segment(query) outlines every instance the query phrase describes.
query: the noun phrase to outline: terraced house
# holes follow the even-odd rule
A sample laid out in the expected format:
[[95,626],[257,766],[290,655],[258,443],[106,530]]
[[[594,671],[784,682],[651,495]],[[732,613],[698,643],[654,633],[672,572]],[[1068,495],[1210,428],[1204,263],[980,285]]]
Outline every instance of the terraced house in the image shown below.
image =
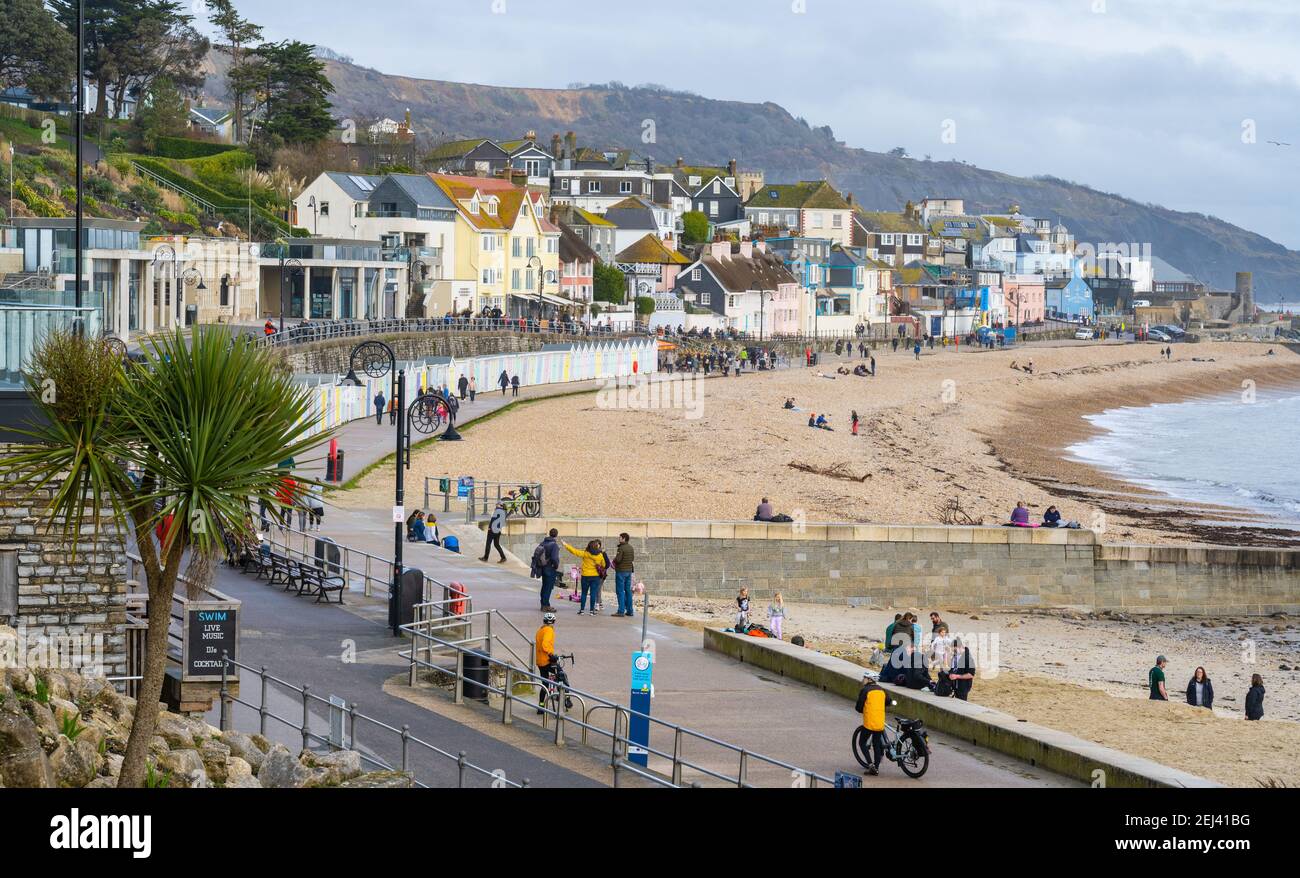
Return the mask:
[[810,238],[825,238],[842,245],[851,245],[853,207],[826,180],[820,181],[806,181],[793,184],[765,184],[744,205],[745,217],[751,222],[756,234],[760,231],[771,232],[779,236],[792,236]]
[[545,217],[545,197],[540,193],[528,191],[497,178],[434,174],[429,177],[458,207],[455,240],[455,276],[476,278],[472,310],[477,313],[494,308],[509,316],[550,316],[571,302],[558,296],[560,269],[560,229]]

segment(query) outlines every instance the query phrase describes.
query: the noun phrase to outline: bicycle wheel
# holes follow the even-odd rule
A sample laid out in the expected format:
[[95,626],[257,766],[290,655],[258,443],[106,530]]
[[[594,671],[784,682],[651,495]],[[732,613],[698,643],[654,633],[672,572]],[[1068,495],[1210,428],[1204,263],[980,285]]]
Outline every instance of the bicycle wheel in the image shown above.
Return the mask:
[[852,747],[855,758],[863,768],[869,768],[871,765],[869,749],[870,747],[870,735],[864,727],[859,725],[853,734],[852,743]]
[[531,499],[523,502],[521,508],[521,513],[526,517],[536,517],[540,515],[541,511],[540,502]]
[[919,778],[928,771],[929,755],[928,747],[916,732],[912,732],[900,741],[897,761],[900,768],[906,775],[912,778]]

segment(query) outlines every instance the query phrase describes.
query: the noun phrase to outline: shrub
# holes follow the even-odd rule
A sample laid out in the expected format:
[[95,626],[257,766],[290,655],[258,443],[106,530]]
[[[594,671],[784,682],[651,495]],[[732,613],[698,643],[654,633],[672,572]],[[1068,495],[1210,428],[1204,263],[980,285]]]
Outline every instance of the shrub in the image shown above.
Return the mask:
[[188,138],[162,135],[156,138],[155,154],[161,157],[176,159],[191,159],[208,157],[237,149],[234,145],[207,141],[196,140]]
[[74,741],[84,730],[84,727],[80,723],[80,718],[76,713],[61,713],[59,718],[61,734],[70,741]]
[[655,309],[655,301],[653,297],[647,296],[638,296],[636,299],[636,313],[641,316],[645,316],[653,313]]
[[33,214],[40,217],[66,217],[67,213],[63,206],[41,196],[25,181],[17,178],[14,182],[14,193],[16,199],[22,201]]

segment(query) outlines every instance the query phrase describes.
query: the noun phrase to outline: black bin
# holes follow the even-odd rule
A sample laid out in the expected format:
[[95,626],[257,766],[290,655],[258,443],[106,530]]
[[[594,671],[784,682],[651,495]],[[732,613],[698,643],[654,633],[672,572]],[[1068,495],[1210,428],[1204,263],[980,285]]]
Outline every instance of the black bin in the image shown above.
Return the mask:
[[484,702],[488,701],[489,689],[488,691],[490,667],[487,654],[476,650],[467,650],[464,654],[464,668],[463,691],[464,697]]
[[344,451],[338,448],[335,458],[326,458],[326,466],[325,481],[332,482],[342,482],[344,469]]

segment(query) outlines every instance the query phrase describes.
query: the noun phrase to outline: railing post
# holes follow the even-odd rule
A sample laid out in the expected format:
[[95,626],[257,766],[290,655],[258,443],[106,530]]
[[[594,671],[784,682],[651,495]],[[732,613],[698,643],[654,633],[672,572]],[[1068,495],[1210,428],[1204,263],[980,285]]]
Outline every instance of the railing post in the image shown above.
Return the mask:
[[410,661],[408,675],[408,686],[414,688],[417,680],[417,657],[419,637],[419,632],[413,631],[410,654]]
[[351,729],[351,736],[350,740],[345,736],[343,744],[349,749],[355,750],[359,750],[357,743],[357,705],[354,701],[350,706],[349,711],[349,725]]
[[259,708],[259,733],[265,738],[267,729],[267,697],[268,693],[267,668],[263,665],[260,672],[261,694]]
[[737,782],[737,786],[742,788],[747,784],[748,752],[742,749],[740,752],[740,762]]
[[309,749],[310,737],[308,729],[309,723],[309,686],[304,684],[301,691],[302,697],[302,725],[301,729],[302,737],[302,749],[305,750]]
[[557,684],[557,687],[554,695],[550,700],[552,701],[556,724],[554,736],[554,743],[556,747],[561,747],[565,746],[564,733],[563,729],[564,723],[564,718],[562,708],[563,700]]
[[223,732],[231,730],[230,701],[228,686],[228,673],[229,661],[228,654],[223,651],[222,656],[223,663],[222,668],[220,691],[220,714],[219,727]]
[[514,674],[513,667],[507,663],[504,676],[503,693],[502,723],[507,725],[513,722],[512,712],[513,692],[513,678]]
[[616,760],[612,764],[613,774],[613,786],[615,789],[620,788],[622,766],[620,761]]
[[680,786],[682,779],[682,731],[680,727],[675,727],[673,754],[672,781],[675,786]]
[[456,662],[456,678],[454,682],[454,703],[458,705],[463,704],[463,689],[465,654],[463,650],[458,648]]
[[464,784],[466,769],[466,755],[465,751],[460,751],[457,758],[458,770],[458,788],[464,788]]
[[401,735],[402,746],[401,753],[401,771],[408,771],[408,755],[410,734],[409,731],[409,725],[403,725]]

